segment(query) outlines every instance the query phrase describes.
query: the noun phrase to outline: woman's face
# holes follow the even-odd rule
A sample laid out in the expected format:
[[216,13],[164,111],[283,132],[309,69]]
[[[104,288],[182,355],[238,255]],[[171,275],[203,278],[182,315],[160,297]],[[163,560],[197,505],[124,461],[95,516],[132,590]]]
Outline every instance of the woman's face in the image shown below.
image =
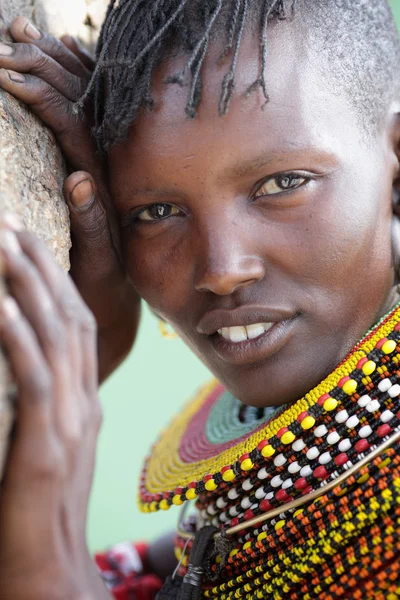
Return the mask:
[[386,308],[393,289],[394,277],[391,242],[392,184],[398,165],[388,122],[379,135],[368,140],[359,117],[347,99],[332,92],[332,82],[315,71],[315,57],[285,29],[285,52],[280,51],[278,27],[270,38],[267,80],[270,102],[266,105],[260,90],[245,98],[245,92],[259,74],[259,54],[254,36],[247,35],[240,50],[235,93],[227,116],[217,116],[221,82],[228,65],[216,66],[218,48],[213,48],[203,71],[204,83],[198,116],[191,121],[184,113],[188,89],[161,84],[164,77],[177,71],[184,63],[178,60],[163,66],[155,76],[154,92],[158,107],[154,112],[144,111],[131,130],[129,140],[113,149],[110,160],[112,193],[122,224],[124,249],[130,276],[137,290],[157,314],[168,321],[190,347],[230,391],[243,402],[259,406],[283,404],[301,397],[333,369]]

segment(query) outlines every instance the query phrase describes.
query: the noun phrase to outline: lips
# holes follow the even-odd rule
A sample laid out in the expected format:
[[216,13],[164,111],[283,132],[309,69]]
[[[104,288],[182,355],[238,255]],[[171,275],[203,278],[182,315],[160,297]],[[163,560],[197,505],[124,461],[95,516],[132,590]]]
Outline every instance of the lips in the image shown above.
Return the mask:
[[[205,314],[200,320],[197,326],[198,333],[205,335],[212,335],[219,331],[223,332],[224,329],[245,328],[248,326],[260,325],[265,326],[265,331],[268,327],[277,323],[289,320],[295,316],[295,311],[284,309],[275,309],[249,305],[230,310],[216,309]],[[246,330],[246,338],[252,339],[251,334],[248,336]]]
[[225,327],[218,330],[218,334],[222,336],[225,339],[230,341],[234,343],[239,343],[247,340],[248,339],[255,339],[262,335],[267,331],[273,327],[274,323],[257,323],[252,325],[243,326]]

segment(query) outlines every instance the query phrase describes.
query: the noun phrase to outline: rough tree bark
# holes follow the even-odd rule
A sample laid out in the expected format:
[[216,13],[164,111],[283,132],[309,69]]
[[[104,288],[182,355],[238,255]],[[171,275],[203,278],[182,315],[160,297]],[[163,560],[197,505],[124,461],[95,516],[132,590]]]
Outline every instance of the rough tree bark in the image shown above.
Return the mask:
[[[19,215],[27,228],[41,237],[52,250],[56,259],[66,270],[69,266],[69,252],[70,244],[68,212],[62,196],[62,188],[66,173],[63,159],[52,135],[26,108],[9,95],[0,90],[0,212],[11,211]],[[31,19],[41,28],[59,36],[65,33],[77,35],[90,46],[93,47],[108,0],[20,0],[0,0],[0,39],[7,39],[7,28],[16,16],[23,15]],[[5,458],[7,444],[13,416],[10,383],[4,359],[0,355],[0,480]],[[5,292],[0,276],[0,294]]]

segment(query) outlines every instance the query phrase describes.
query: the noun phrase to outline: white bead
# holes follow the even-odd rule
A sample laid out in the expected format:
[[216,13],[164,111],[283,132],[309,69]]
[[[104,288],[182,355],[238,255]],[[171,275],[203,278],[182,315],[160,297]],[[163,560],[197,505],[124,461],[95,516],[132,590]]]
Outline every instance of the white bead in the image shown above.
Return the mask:
[[278,475],[274,477],[273,477],[271,481],[271,483],[272,487],[276,488],[281,486],[283,482],[280,476]]
[[297,461],[295,461],[289,465],[288,469],[289,473],[294,474],[301,470],[301,467]]
[[347,421],[349,417],[348,413],[346,410],[342,410],[336,415],[335,420],[339,423],[343,423]]
[[218,527],[219,525],[219,520],[216,516],[213,520],[212,518],[212,524],[214,527]]
[[319,463],[322,465],[328,464],[332,459],[331,454],[328,452],[326,452],[322,454],[319,459]]
[[357,416],[356,415],[352,415],[346,422],[346,427],[350,429],[354,428],[359,424],[359,420]]
[[233,517],[237,516],[239,514],[238,509],[234,506],[229,509],[229,514]]
[[309,460],[314,460],[318,457],[320,453],[317,447],[313,446],[315,447],[310,448],[307,453],[306,455]]
[[247,510],[251,506],[251,502],[249,498],[250,497],[244,497],[241,502],[241,505],[243,509]]
[[226,512],[222,512],[219,517],[220,519],[220,521],[225,522],[228,520],[228,516]]
[[250,510],[254,510],[253,511],[259,507],[259,504],[257,503],[253,503],[255,504],[252,504],[250,508],[252,509]]
[[312,470],[310,466],[308,464],[301,469],[300,474],[303,477],[307,477],[311,475],[312,474]]
[[366,410],[371,413],[372,413],[380,409],[380,405],[379,401],[375,399],[376,400],[372,400],[366,407]]
[[242,484],[242,486],[243,490],[248,491],[253,488],[253,484],[252,484],[250,479],[246,479]]
[[394,398],[400,395],[400,385],[398,384],[396,384],[392,386],[388,392],[389,396],[392,398]]
[[367,405],[371,400],[370,396],[368,395],[364,395],[360,397],[358,401],[358,405],[362,408],[365,408]]
[[218,512],[213,504],[210,504],[207,508],[207,510],[208,514],[213,516],[214,515]]
[[255,493],[255,497],[260,500],[264,499],[265,496],[265,492],[263,488],[261,487],[257,489]]
[[384,379],[378,384],[378,389],[382,392],[387,392],[392,386],[391,380],[388,378]]
[[216,502],[217,507],[221,509],[225,508],[227,506],[227,502],[224,500],[222,496],[218,498]]
[[231,488],[228,493],[228,497],[232,500],[233,500],[237,499],[239,495],[235,488]]
[[292,445],[292,449],[296,452],[300,452],[305,448],[305,444],[302,439],[297,439]]
[[275,457],[274,462],[275,466],[279,467],[284,465],[287,461],[283,454],[280,454]]
[[329,445],[333,445],[340,441],[340,435],[335,431],[334,431],[330,433],[327,438],[327,441]]
[[368,425],[366,425],[360,429],[358,433],[361,438],[365,438],[369,437],[372,433],[372,430],[370,426]]
[[208,514],[206,509],[202,509],[200,515],[201,513],[202,518],[204,519],[208,517]]
[[325,425],[321,425],[317,427],[314,432],[315,437],[321,437],[325,436],[328,432],[328,431]]
[[386,423],[393,419],[395,415],[394,414],[393,412],[389,410],[385,410],[381,415],[380,418],[383,423]]
[[[260,480],[263,480],[267,478],[268,476],[268,474],[265,468],[263,468],[258,471],[257,476]],[[229,492],[228,495],[229,497]]]
[[352,446],[351,442],[348,438],[344,438],[340,443],[338,447],[341,453],[342,452],[347,452]]
[[268,500],[272,500],[270,499],[274,498],[274,493],[272,492],[268,492],[270,493],[266,494],[265,498]]
[[288,478],[287,481],[286,479],[282,485],[282,489],[287,489],[293,486],[293,482],[292,479]]

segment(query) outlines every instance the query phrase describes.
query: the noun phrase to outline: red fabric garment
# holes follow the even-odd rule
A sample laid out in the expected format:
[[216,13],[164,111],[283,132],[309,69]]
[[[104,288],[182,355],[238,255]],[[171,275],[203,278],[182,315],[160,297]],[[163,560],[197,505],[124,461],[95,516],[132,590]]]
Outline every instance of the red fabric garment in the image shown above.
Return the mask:
[[119,544],[105,552],[95,554],[95,562],[99,572],[110,592],[116,600],[153,600],[163,584],[162,580],[156,575],[149,571],[147,558],[148,552],[148,545],[143,543],[135,544],[128,542]]

